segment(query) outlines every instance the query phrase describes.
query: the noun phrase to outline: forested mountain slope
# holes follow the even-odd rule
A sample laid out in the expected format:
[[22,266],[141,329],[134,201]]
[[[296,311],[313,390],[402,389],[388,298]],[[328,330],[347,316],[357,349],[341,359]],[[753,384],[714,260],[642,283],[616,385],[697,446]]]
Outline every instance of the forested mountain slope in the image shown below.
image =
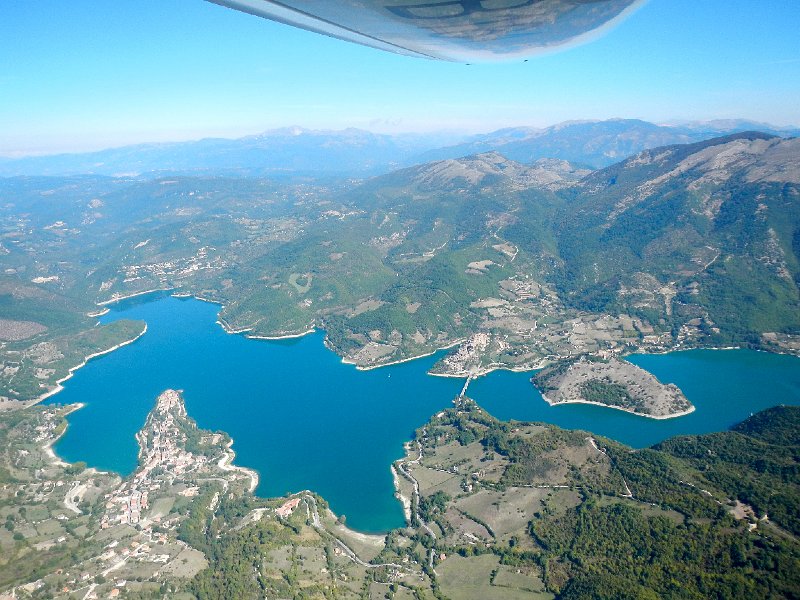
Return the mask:
[[[800,323],[798,285],[800,278],[800,139],[780,139],[756,133],[745,133],[690,145],[674,146],[647,151],[611,167],[594,173],[572,189],[556,226],[559,254],[564,263],[559,289],[578,306],[597,311],[625,311],[656,322],[663,320],[679,327],[682,321],[701,319],[703,333],[718,344],[748,340],[758,344],[757,332],[796,331]],[[660,311],[651,301],[654,287],[664,300]]]
[[64,375],[68,361],[80,362],[59,336],[92,329],[94,304],[153,289],[169,289],[222,303],[221,320],[229,330],[259,336],[300,334],[318,326],[327,330],[329,347],[363,369],[414,357],[442,347],[457,346],[434,370],[459,377],[500,367],[528,370],[583,353],[603,357],[687,347],[740,345],[800,352],[800,206],[800,141],[747,132],[699,143],[649,150],[595,173],[557,158],[522,164],[494,152],[427,163],[366,180],[203,176],[147,178],[125,177],[10,178],[0,180],[0,289],[11,329],[25,331],[24,337],[1,340],[4,366],[0,396],[28,399]]

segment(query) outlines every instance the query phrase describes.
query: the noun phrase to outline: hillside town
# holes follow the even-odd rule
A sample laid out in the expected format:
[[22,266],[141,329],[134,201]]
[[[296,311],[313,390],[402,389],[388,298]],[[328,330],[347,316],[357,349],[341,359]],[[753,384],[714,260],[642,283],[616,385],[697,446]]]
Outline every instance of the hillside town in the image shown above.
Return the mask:
[[[52,597],[113,598],[130,591],[157,589],[168,580],[192,577],[208,564],[203,554],[179,538],[178,531],[187,514],[186,508],[196,501],[216,505],[221,492],[232,488],[251,489],[254,473],[228,464],[232,457],[227,438],[219,434],[201,433],[187,415],[183,399],[178,391],[168,390],[160,395],[142,430],[138,434],[140,466],[132,475],[121,480],[117,476],[61,463],[49,448],[63,431],[64,408],[40,407],[35,424],[24,434],[37,443],[37,451],[17,449],[17,464],[21,467],[32,459],[33,452],[42,452],[38,462],[42,466],[32,470],[32,477],[42,482],[26,486],[37,492],[23,501],[31,506],[23,515],[46,517],[28,522],[20,518],[15,520],[17,536],[37,549],[55,552],[73,547],[87,547],[80,560],[0,593],[2,599],[27,597],[48,590]],[[3,492],[8,493],[16,486],[5,484]],[[50,508],[60,496],[59,509]]]

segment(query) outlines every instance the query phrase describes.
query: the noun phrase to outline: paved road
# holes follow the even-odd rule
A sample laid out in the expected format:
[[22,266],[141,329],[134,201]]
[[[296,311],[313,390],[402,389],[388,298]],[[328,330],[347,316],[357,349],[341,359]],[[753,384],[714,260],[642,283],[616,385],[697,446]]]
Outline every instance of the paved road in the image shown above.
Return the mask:
[[82,511],[78,508],[77,503],[74,499],[75,497],[82,498],[87,488],[86,484],[79,482],[73,482],[65,497],[64,502],[65,507],[78,515],[82,514]]
[[[332,536],[334,541],[337,543],[344,554],[354,562],[359,565],[366,568],[391,567],[402,570],[407,570],[407,568],[396,563],[386,563],[376,564],[368,563],[359,558],[353,550],[343,542],[335,536]],[[331,535],[324,527],[321,521],[318,510],[316,500],[311,494],[305,494],[302,498],[310,508],[312,517],[312,525],[318,530],[323,531]]]

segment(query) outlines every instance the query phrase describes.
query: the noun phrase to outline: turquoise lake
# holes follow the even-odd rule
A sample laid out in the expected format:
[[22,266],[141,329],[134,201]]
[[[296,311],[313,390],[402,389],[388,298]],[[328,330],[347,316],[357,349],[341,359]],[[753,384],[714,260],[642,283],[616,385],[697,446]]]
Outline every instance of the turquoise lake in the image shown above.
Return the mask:
[[[402,444],[435,413],[451,404],[464,380],[429,376],[425,374],[440,354],[370,371],[358,371],[324,347],[322,331],[293,340],[262,341],[225,333],[215,322],[219,306],[194,299],[149,296],[120,302],[100,320],[107,322],[121,318],[145,320],[149,331],[134,343],[92,360],[64,384],[64,390],[50,399],[51,403],[83,402],[87,406],[69,416],[69,428],[54,449],[67,461],[85,460],[90,466],[126,474],[135,470],[138,450],[134,435],[141,428],[159,393],[168,388],[183,390],[188,412],[202,428],[225,431],[233,437],[237,464],[257,469],[261,477],[256,494],[274,497],[308,488],[323,495],[337,514],[346,514],[348,525],[364,532],[381,532],[403,524],[402,509],[395,496],[389,464],[403,455]],[[674,435],[724,430],[757,411],[779,404],[800,404],[800,358],[742,350],[722,351],[697,350],[660,355],[636,355],[629,359],[666,382],[677,383],[698,409],[689,416],[659,421],[593,405],[548,406],[529,381],[531,373],[496,372],[472,382],[468,394],[497,418],[544,421],[568,428],[586,429],[637,447],[647,446]]]

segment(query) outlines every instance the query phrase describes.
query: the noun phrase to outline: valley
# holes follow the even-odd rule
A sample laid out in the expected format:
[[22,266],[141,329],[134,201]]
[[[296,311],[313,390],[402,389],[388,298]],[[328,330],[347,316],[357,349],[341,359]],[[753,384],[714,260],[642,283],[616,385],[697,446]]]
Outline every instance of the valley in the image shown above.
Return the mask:
[[[499,598],[666,597],[677,586],[691,596],[789,597],[797,587],[797,408],[775,403],[796,401],[790,376],[772,398],[739,400],[730,381],[726,408],[651,373],[648,358],[676,351],[735,347],[796,355],[800,346],[800,146],[797,139],[750,131],[654,148],[654,132],[633,155],[568,162],[563,152],[518,162],[494,149],[409,166],[342,173],[199,172],[188,164],[169,173],[20,176],[0,179],[0,433],[6,441],[3,457],[1,589],[15,597],[284,597],[302,590],[304,597]],[[471,398],[502,406],[505,388],[485,393],[498,371],[524,378],[524,390],[505,400],[515,410],[541,397],[542,420],[497,420]],[[390,465],[398,504],[373,475]],[[393,443],[417,427],[400,460]],[[720,390],[732,363],[706,379]],[[602,431],[637,440],[632,449]],[[713,419],[735,412],[745,423]],[[554,131],[522,137],[552,141]],[[123,448],[135,431],[137,448]],[[332,508],[347,505],[350,519]]]
[[699,143],[650,150],[596,172],[561,161],[540,161],[528,167],[493,153],[420,165],[370,179],[288,180],[184,176],[151,179],[78,176],[67,178],[12,178],[2,180],[2,296],[9,335],[0,344],[0,395],[5,403],[27,402],[51,391],[82,358],[135,338],[143,325],[130,323],[95,329],[97,306],[155,289],[222,303],[221,323],[230,331],[257,338],[290,337],[323,328],[329,349],[360,368],[374,368],[453,348],[431,371],[439,376],[476,377],[498,368],[527,371],[586,354],[606,360],[638,352],[660,352],[688,348],[737,346],[796,353],[800,320],[796,243],[800,178],[797,140],[746,132]]
[[0,600],[800,600],[800,62],[797,45],[798,2],[747,3],[718,0],[163,0],[110,2],[35,0],[5,3],[0,23],[0,383]]

